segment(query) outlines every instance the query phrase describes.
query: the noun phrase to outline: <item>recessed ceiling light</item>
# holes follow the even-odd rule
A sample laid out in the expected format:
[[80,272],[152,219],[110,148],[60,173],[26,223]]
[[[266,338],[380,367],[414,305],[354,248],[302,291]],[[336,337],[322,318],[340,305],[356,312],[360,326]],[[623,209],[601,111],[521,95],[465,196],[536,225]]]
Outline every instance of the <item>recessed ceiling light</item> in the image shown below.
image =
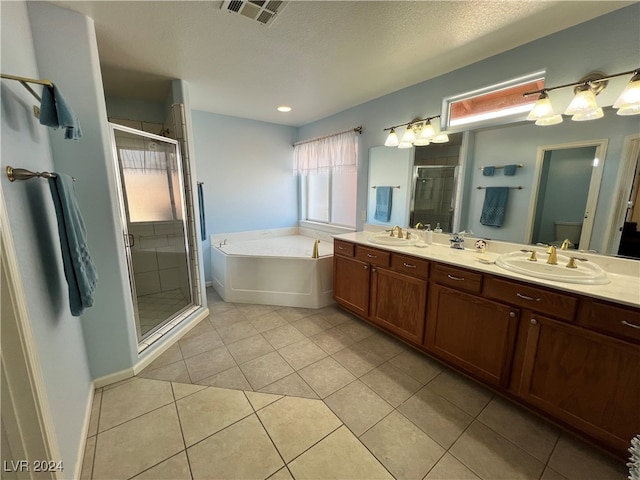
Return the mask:
[[284,105],[277,107],[277,110],[281,112],[289,112],[293,109],[291,107]]

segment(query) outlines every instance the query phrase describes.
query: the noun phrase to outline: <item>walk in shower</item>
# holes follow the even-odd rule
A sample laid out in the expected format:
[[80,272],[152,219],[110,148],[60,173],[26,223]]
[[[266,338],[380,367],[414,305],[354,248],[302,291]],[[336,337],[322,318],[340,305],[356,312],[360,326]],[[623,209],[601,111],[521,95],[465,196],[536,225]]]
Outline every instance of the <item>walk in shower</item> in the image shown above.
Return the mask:
[[117,162],[121,209],[123,224],[123,239],[126,248],[131,289],[136,317],[136,325],[139,343],[145,340],[171,321],[185,317],[193,311],[197,298],[193,273],[194,267],[190,254],[188,213],[183,178],[183,168],[178,141],[110,123],[115,158]]
[[455,200],[455,191],[457,166],[431,165],[414,167],[412,200],[410,206],[410,224],[414,225],[418,223],[430,224],[432,229],[439,223],[444,232],[451,232],[453,228],[453,219]]

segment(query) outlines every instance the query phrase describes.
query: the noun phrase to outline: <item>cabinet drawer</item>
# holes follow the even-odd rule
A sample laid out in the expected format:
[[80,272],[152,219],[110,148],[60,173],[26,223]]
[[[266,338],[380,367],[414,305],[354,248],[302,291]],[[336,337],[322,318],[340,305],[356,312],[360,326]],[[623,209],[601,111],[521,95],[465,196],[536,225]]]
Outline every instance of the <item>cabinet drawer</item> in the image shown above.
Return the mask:
[[462,290],[473,293],[480,293],[482,286],[482,274],[474,273],[467,270],[459,269],[447,266],[436,264],[433,270],[433,279],[438,283],[450,286],[458,290]]
[[567,320],[572,320],[576,311],[578,300],[574,297],[549,291],[542,288],[510,281],[503,280],[488,276],[485,280],[485,288],[484,292],[486,296],[492,298],[533,310],[537,312],[544,313]]
[[429,263],[428,261],[409,256],[394,253],[391,258],[391,268],[396,271],[408,274],[412,276],[425,279],[428,277]]
[[360,246],[361,245],[357,245],[355,254],[356,258],[364,262],[367,262],[377,266],[388,267],[390,264],[390,259],[391,253],[382,250]]
[[334,239],[334,254],[352,257],[354,256],[355,249],[355,245],[351,243],[340,240]]
[[640,342],[640,310],[622,306],[608,304],[592,301],[584,301],[581,307],[577,323],[582,326],[625,339]]

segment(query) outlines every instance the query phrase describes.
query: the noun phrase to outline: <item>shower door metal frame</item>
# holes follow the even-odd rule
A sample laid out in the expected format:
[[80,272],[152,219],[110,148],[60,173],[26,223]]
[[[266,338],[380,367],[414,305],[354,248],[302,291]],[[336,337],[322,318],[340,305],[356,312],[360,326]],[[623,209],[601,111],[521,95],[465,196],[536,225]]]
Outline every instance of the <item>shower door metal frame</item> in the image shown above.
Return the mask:
[[[187,207],[186,196],[186,191],[184,187],[184,176],[180,144],[178,140],[153,134],[121,125],[109,122],[110,133],[113,153],[113,157],[116,170],[116,184],[118,192],[118,199],[128,272],[130,289],[135,317],[135,325],[139,345],[161,328],[174,319],[191,313],[199,307],[199,303],[196,302],[193,281],[193,266],[191,260],[190,244],[188,234],[188,218],[190,213]],[[124,181],[119,159],[115,133],[118,130],[150,139],[156,141],[173,144],[176,149],[176,163],[179,173],[178,177],[179,183],[181,204],[183,215],[182,220],[185,244],[185,250],[190,297],[189,303],[170,317],[144,334],[141,334],[140,322],[131,249],[132,246],[129,241],[132,236],[129,232],[128,225],[126,201],[126,191],[123,185]]]

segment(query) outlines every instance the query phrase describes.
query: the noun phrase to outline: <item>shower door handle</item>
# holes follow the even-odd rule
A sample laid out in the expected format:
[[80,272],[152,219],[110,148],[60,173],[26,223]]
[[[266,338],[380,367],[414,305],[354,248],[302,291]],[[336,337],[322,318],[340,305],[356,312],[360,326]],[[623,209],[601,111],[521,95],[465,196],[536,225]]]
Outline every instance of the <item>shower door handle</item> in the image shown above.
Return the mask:
[[125,235],[124,233],[125,242],[125,246],[130,248],[134,246],[135,246],[135,238],[132,234],[126,233]]

